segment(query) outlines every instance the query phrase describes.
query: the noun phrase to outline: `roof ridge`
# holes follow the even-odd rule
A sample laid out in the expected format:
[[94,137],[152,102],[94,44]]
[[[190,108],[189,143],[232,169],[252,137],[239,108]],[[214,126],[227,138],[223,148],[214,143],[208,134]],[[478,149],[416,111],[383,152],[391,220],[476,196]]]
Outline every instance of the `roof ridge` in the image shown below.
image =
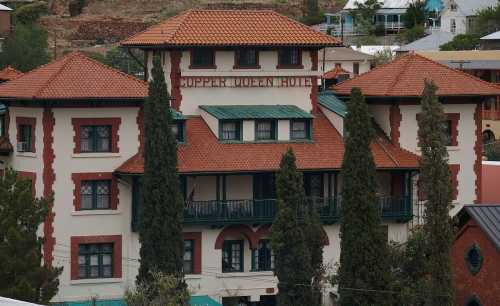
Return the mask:
[[[389,92],[393,89],[398,82],[408,69],[400,69],[400,70],[395,76],[394,80],[390,85],[385,92],[386,97],[387,96]],[[401,61],[407,57],[409,57],[408,58],[404,64],[404,67],[408,67],[411,63],[412,61],[411,54],[408,54],[396,59],[397,60],[392,61],[392,63],[395,63]]]

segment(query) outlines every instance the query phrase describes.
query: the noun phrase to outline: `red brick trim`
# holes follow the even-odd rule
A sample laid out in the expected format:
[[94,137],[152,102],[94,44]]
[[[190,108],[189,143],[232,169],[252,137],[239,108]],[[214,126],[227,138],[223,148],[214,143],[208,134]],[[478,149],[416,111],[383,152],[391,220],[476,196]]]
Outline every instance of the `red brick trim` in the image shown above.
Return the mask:
[[20,142],[21,140],[20,125],[31,125],[31,150],[30,152],[36,153],[36,133],[35,135],[36,129],[36,118],[32,117],[16,117],[17,142]]
[[234,62],[233,69],[261,69],[261,67],[259,63],[259,53],[260,53],[258,49],[250,48],[248,49],[255,50],[256,52],[256,62],[257,64],[253,66],[240,66],[239,63],[240,51],[245,49],[236,49],[234,52]]
[[193,268],[193,274],[201,274],[202,268],[202,236],[201,232],[184,232],[183,235],[183,239],[186,240],[192,240],[194,241]]
[[317,84],[318,80],[318,76],[312,76],[311,78],[311,82],[312,84],[310,97],[311,101],[312,109],[312,113],[318,113],[318,88]]
[[481,103],[477,103],[475,111],[474,116],[476,127],[476,137],[474,147],[476,158],[474,165],[474,171],[476,176],[475,185],[475,190],[476,196],[475,203],[481,203],[482,199],[481,189],[482,179],[482,148],[483,144],[482,133],[482,118]]
[[32,192],[34,199],[36,196],[36,174],[35,172],[21,171],[17,171],[17,175],[19,179],[20,178],[24,180],[30,180],[32,185],[31,188],[32,188]]
[[112,131],[111,152],[114,153],[118,153],[119,151],[118,143],[119,139],[118,131],[121,123],[121,118],[72,118],[72,123],[74,131],[74,153],[81,153],[80,146],[81,129],[79,128],[82,126],[91,125],[89,126],[96,125],[109,125],[112,127]]
[[103,172],[99,173],[72,173],[72,179],[74,183],[74,187],[73,194],[74,194],[73,203],[75,211],[81,210],[81,197],[80,193],[81,181],[88,180],[111,180],[111,209],[116,210],[118,206],[118,193],[119,191],[116,177],[110,172]]
[[139,144],[139,153],[143,153],[144,147],[144,109],[141,105],[138,112],[136,121],[138,126],[139,132],[138,138]]
[[[54,138],[53,137],[53,133],[55,124],[55,120],[53,112],[51,108],[45,108],[43,114],[42,120],[43,128],[43,151],[42,155],[43,161],[43,182],[44,186],[43,193],[44,198],[49,198],[53,193],[53,187],[55,180],[55,173],[53,167],[55,156],[53,145]],[[47,266],[52,266],[54,248],[56,241],[55,237],[53,236],[54,228],[53,224],[55,216],[53,209],[54,202],[53,201],[49,203],[49,211],[44,223],[44,261]]]
[[400,141],[399,143],[400,135],[400,127],[402,119],[402,115],[400,110],[399,105],[395,104],[390,106],[390,112],[389,118],[390,122],[390,132],[391,142],[396,146],[400,146]]
[[450,171],[450,175],[452,190],[452,196],[453,200],[456,200],[458,196],[459,191],[458,184],[459,183],[458,179],[458,175],[460,171],[460,164],[450,164],[449,167]]
[[[173,99],[171,102],[171,107],[180,112],[181,100],[182,102],[181,86],[180,88],[181,82],[181,75],[180,64],[182,55],[182,51],[171,51],[170,55],[171,63],[171,70],[170,74],[171,84],[172,89],[171,90],[171,94]],[[191,57],[192,60],[192,54]]]
[[[281,53],[279,49],[278,50],[278,63],[276,67],[276,69],[303,69],[304,67],[302,63],[302,50],[300,49],[298,49],[299,55],[298,54],[299,60],[299,64],[295,65],[284,65],[280,64],[281,60]],[[294,49],[296,48],[292,48],[290,49]],[[286,47],[285,49],[287,49]]]
[[258,238],[253,230],[249,227],[245,225],[234,225],[227,227],[222,230],[217,237],[215,244],[215,249],[222,249],[224,240],[228,236],[243,235],[249,242],[251,250],[252,249],[258,248]]
[[316,71],[318,70],[318,50],[310,50],[311,64],[311,70]]
[[190,62],[189,69],[215,69],[217,68],[216,61],[216,50],[214,49],[212,49],[213,53],[213,65],[207,66],[193,66],[193,49],[190,49]]
[[122,278],[122,235],[105,235],[103,236],[71,236],[71,280],[78,280],[78,248],[80,244],[103,243],[113,243],[113,278]]

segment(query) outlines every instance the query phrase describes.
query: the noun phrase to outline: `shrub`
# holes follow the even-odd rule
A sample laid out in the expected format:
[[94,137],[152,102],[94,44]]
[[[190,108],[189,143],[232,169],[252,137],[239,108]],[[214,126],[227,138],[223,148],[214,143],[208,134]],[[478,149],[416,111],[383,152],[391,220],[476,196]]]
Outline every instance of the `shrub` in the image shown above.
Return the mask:
[[46,2],[40,1],[41,2],[36,2],[24,5],[15,10],[14,14],[13,14],[16,21],[25,24],[31,24],[36,22],[43,15],[48,13],[48,6]]

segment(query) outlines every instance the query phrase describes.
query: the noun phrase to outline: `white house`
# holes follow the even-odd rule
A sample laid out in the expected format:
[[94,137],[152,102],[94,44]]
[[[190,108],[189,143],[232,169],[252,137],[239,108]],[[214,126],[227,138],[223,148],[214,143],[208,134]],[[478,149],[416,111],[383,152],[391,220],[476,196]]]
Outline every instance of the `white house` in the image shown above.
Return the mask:
[[499,4],[498,0],[444,0],[444,8],[441,15],[441,31],[449,32],[455,34],[464,34],[469,33],[474,25],[474,19],[478,11],[489,7],[493,7]]

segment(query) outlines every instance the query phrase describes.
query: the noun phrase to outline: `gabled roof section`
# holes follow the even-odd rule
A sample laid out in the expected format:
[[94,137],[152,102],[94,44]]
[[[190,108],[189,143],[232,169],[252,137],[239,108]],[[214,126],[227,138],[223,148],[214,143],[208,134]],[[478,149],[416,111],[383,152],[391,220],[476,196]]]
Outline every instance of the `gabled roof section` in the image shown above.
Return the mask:
[[441,31],[436,31],[424,37],[402,46],[395,51],[399,52],[420,51],[440,51],[440,46],[449,42],[453,39],[455,35],[453,33]]
[[220,120],[241,119],[285,119],[314,118],[311,114],[294,105],[201,105],[200,108]]
[[148,87],[146,83],[129,75],[87,57],[79,52],[75,52],[29,72],[13,80],[0,85],[0,98],[16,100],[114,100],[144,99],[148,94]]
[[319,93],[318,97],[318,101],[319,105],[324,107],[329,110],[336,113],[337,114],[342,117],[345,117],[347,113],[347,108],[344,102],[334,95],[334,93],[329,91],[324,91]]
[[479,39],[484,40],[500,40],[500,31],[496,31],[498,32],[494,32],[488,35],[484,36]]
[[438,87],[437,96],[494,96],[500,94],[499,88],[492,84],[458,70],[453,69],[414,53],[410,53],[396,59],[389,63],[381,66],[352,79],[343,82],[333,86],[332,88],[337,95],[349,95],[352,88],[357,87],[361,89],[363,94],[368,97],[421,97],[424,87],[425,80],[433,80]]
[[10,66],[8,66],[1,70],[0,71],[0,81],[9,81],[17,78],[23,75],[23,73],[17,70]]
[[318,32],[303,24],[270,10],[188,10],[125,40],[121,44],[125,46],[136,46],[140,47],[159,46],[174,48],[194,46],[305,46],[313,47],[336,46],[341,45],[340,41],[328,35]]
[[465,205],[463,209],[464,212],[475,221],[496,247],[500,251],[500,204],[493,205],[487,204],[475,204],[473,205]]
[[323,74],[323,78],[326,79],[330,80],[331,79],[335,79],[339,77],[341,75],[346,75],[350,76],[350,72],[340,67],[336,67],[331,70],[328,71]]

